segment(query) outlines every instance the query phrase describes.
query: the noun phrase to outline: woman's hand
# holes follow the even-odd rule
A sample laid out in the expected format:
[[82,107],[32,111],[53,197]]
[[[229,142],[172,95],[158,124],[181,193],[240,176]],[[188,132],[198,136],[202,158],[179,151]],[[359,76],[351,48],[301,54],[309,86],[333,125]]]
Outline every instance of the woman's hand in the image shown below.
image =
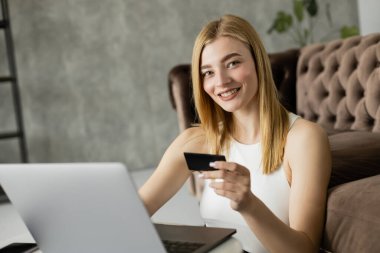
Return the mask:
[[230,199],[231,208],[237,211],[243,211],[254,197],[253,193],[251,191],[251,186],[250,173],[248,169],[236,163],[220,161],[213,162],[215,163],[210,163],[210,166],[218,170],[212,171],[206,171],[202,172],[202,178],[207,179],[213,179],[209,186],[214,189],[215,193],[219,195]]

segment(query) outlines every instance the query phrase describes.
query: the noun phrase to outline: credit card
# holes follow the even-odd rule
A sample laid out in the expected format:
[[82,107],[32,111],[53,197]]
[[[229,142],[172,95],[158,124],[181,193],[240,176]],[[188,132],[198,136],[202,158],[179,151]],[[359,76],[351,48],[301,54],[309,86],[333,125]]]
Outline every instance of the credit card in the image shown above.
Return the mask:
[[185,159],[189,170],[196,171],[203,171],[216,170],[216,169],[209,166],[210,162],[221,161],[226,161],[226,159],[224,155],[207,154],[201,153],[192,153],[184,152]]
[[11,243],[5,247],[0,249],[0,253],[30,253],[34,252],[39,249],[36,243]]

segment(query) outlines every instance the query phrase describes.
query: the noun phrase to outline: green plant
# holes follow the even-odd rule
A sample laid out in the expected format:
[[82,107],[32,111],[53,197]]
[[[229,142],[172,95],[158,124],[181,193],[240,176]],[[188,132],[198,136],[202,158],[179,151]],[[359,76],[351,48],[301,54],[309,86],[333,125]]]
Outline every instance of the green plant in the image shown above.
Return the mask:
[[[317,0],[293,0],[293,15],[283,11],[278,11],[276,17],[268,31],[268,35],[274,31],[278,33],[288,33],[291,37],[293,41],[301,47],[315,42],[314,33],[314,28],[320,12],[320,7]],[[335,33],[340,32],[340,37],[345,38],[359,34],[358,28],[355,26],[342,26],[339,30],[333,29],[324,35],[324,36],[318,40],[321,41]],[[330,8],[330,3],[325,1],[325,13],[329,26],[333,28],[333,23]]]

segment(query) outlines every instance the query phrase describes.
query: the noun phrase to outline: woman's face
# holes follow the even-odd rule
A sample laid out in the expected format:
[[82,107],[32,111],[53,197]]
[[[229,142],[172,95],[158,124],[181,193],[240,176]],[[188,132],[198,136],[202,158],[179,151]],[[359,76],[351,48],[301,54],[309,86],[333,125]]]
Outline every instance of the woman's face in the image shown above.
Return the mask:
[[250,110],[257,100],[258,83],[254,60],[247,45],[236,39],[222,36],[218,38],[204,47],[201,57],[201,72],[203,87],[207,94],[220,106],[226,111],[231,112],[235,112],[239,110]]

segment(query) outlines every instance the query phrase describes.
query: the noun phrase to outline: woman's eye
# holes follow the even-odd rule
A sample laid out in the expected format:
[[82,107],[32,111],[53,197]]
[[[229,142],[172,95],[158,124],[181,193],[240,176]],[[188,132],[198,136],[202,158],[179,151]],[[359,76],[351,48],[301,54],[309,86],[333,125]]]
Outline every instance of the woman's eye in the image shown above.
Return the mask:
[[240,62],[236,60],[234,61],[233,61],[227,64],[227,67],[230,68],[235,66],[239,64]]
[[212,75],[212,71],[207,71],[203,72],[202,76],[204,77],[208,77],[208,76]]

